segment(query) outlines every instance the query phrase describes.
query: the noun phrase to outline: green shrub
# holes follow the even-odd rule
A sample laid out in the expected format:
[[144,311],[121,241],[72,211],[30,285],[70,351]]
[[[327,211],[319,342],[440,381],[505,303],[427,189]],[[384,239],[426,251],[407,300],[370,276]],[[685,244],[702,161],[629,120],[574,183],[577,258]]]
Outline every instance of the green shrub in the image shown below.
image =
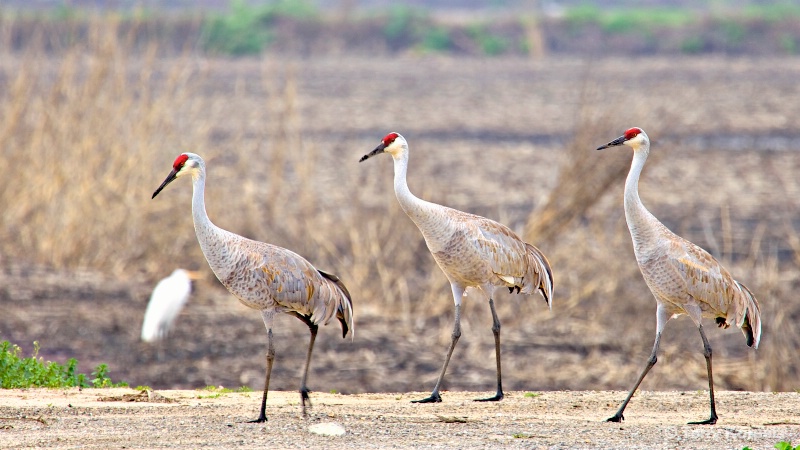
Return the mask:
[[447,28],[440,26],[429,29],[423,36],[421,46],[423,50],[438,52],[445,51],[451,48],[452,44],[449,32]]
[[775,448],[779,450],[800,450],[800,445],[796,446],[797,447],[792,446],[791,442],[781,441],[774,445],[774,449]]
[[106,364],[100,364],[92,373],[93,377],[91,385],[87,383],[86,375],[77,373],[77,360],[70,358],[65,367],[55,362],[44,362],[42,357],[38,357],[39,343],[35,341],[33,355],[28,358],[20,357],[21,348],[5,340],[0,345],[0,388],[7,389],[38,387],[56,388],[73,387],[110,387],[127,386],[127,383],[113,383],[108,376],[108,368]]
[[747,31],[744,24],[738,20],[729,19],[723,20],[718,25],[727,45],[735,47],[743,43],[747,34]]
[[257,11],[247,5],[241,0],[232,1],[230,13],[223,15],[216,15],[204,24],[202,32],[203,36],[203,46],[208,52],[238,56],[260,53],[272,38],[271,32],[263,24],[263,11]]
[[701,52],[704,48],[704,42],[702,38],[698,36],[687,36],[681,43],[680,48],[683,53],[692,54],[696,54]]
[[800,6],[793,0],[785,0],[772,3],[762,3],[746,5],[742,15],[747,18],[754,19],[761,19],[770,22],[780,22],[788,20],[795,20],[800,18]]
[[602,14],[599,19],[603,30],[608,33],[617,34],[650,32],[657,29],[680,28],[691,24],[696,19],[690,10],[673,8],[636,8],[630,9],[611,10]]
[[471,25],[468,29],[468,34],[479,47],[484,55],[495,56],[503,53],[507,51],[510,45],[507,39],[501,36],[495,35],[488,31],[484,25]]
[[251,6],[243,0],[233,0],[229,13],[213,15],[203,26],[202,33],[203,47],[208,51],[214,53],[238,56],[259,54],[274,38],[274,34],[270,29],[274,22],[281,18],[288,18],[296,20],[311,20],[317,16],[317,10],[308,0],[278,0],[259,6]]
[[[386,21],[382,31],[388,48],[395,51],[409,48],[416,45],[424,48],[427,45],[431,45],[433,49],[442,43],[435,40],[443,38],[441,34],[437,36],[428,14],[422,10],[403,5],[393,5],[388,11],[386,17]],[[435,33],[429,37],[427,36],[431,33]],[[449,36],[447,36],[448,44],[449,46]],[[427,38],[431,40],[426,43]]]
[[787,54],[792,55],[796,54],[798,51],[798,43],[794,36],[790,34],[783,34],[778,38],[780,46]]
[[565,13],[564,18],[565,22],[571,26],[583,26],[592,23],[598,23],[601,15],[601,10],[596,5],[585,3],[568,9]]

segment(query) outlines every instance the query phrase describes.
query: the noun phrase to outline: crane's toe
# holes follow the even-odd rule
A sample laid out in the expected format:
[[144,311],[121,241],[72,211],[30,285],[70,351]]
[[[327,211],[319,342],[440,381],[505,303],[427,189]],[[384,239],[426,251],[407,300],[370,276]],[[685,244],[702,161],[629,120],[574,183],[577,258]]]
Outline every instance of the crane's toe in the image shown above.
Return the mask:
[[607,419],[606,421],[611,422],[616,422],[618,423],[624,421],[624,416],[621,414],[616,414],[612,417]]
[[259,417],[260,418],[250,421],[246,422],[248,423],[264,423],[268,420],[266,416],[262,413]]
[[442,401],[440,396],[438,392],[434,392],[428,397],[423,399],[417,400],[412,400],[412,403],[438,403]]
[[502,392],[498,392],[497,394],[491,397],[479,399],[474,399],[474,401],[479,402],[490,402],[499,401],[503,399],[504,398],[504,394]]
[[306,387],[304,387],[300,389],[300,390],[302,410],[302,413],[304,417],[307,415],[306,410],[306,405],[308,404],[309,409],[313,405],[311,405],[309,393],[312,392]]
[[703,421],[692,422],[688,422],[687,424],[694,425],[712,425],[716,424],[718,418],[715,414],[708,419]]

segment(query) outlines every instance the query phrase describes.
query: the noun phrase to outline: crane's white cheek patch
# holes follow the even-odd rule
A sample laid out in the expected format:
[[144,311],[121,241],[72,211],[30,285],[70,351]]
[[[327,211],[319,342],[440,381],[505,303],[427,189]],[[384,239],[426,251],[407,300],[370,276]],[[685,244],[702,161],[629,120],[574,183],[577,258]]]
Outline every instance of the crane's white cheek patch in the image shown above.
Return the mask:
[[331,422],[325,422],[312,425],[308,428],[311,433],[327,436],[343,436],[346,432],[345,428],[341,425],[337,423]]

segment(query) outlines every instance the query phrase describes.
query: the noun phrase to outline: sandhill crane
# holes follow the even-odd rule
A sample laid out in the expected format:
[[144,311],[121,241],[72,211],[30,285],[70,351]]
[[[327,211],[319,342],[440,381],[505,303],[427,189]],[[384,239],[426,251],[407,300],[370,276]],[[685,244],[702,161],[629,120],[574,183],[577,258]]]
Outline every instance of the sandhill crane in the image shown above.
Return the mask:
[[198,279],[199,274],[179,268],[174,270],[171,275],[159,281],[153,291],[146,309],[141,331],[141,340],[145,342],[153,342],[166,338],[177,316],[188,299],[192,288],[192,280]]
[[209,219],[205,209],[204,196],[206,173],[205,163],[201,157],[192,153],[183,153],[174,160],[172,171],[153,194],[152,199],[172,181],[185,175],[191,175],[193,184],[192,211],[196,235],[202,251],[212,270],[223,285],[246,306],[260,311],[267,330],[268,342],[265,383],[259,417],[252,422],[266,422],[265,411],[271,371],[275,356],[273,341],[273,325],[275,314],[279,311],[295,316],[307,325],[311,333],[300,391],[303,415],[305,416],[309,390],[306,383],[313,348],[320,322],[327,324],[334,315],[341,323],[343,337],[353,330],[353,317],[352,304],[349,292],[337,276],[319,270],[306,260],[292,251],[273,245],[248,239],[215,226]]
[[394,187],[397,198],[402,208],[420,230],[433,257],[450,282],[455,305],[455,320],[451,338],[451,343],[438,379],[430,397],[415,401],[417,403],[441,402],[440,390],[450,358],[461,333],[460,323],[462,298],[467,288],[477,288],[487,296],[493,320],[492,329],[495,341],[497,386],[496,395],[479,401],[499,401],[504,397],[501,380],[500,325],[493,299],[496,287],[506,287],[512,292],[531,294],[539,289],[549,307],[553,293],[553,282],[551,268],[545,256],[535,247],[523,241],[508,227],[491,220],[419,199],[410,192],[406,179],[409,155],[407,142],[400,134],[392,132],[386,135],[375,149],[361,158],[359,162],[381,153],[390,153],[394,162]]
[[638,183],[642,169],[649,154],[650,142],[645,132],[639,128],[630,128],[620,137],[596,149],[600,150],[625,144],[633,149],[632,165],[626,180],[624,194],[624,210],[638,264],[647,285],[655,297],[657,305],[656,315],[657,323],[655,340],[652,352],[643,371],[617,412],[607,421],[616,422],[624,421],[623,412],[635,391],[649,371],[657,361],[657,354],[663,329],[669,319],[684,314],[688,315],[697,327],[703,342],[710,394],[710,419],[689,424],[715,424],[718,418],[716,413],[712,372],[712,351],[702,325],[702,318],[713,318],[718,326],[726,328],[733,324],[741,328],[748,346],[757,348],[760,340],[761,324],[759,305],[753,293],[741,283],[735,280],[724,267],[703,249],[673,233],[643,206],[638,193]]

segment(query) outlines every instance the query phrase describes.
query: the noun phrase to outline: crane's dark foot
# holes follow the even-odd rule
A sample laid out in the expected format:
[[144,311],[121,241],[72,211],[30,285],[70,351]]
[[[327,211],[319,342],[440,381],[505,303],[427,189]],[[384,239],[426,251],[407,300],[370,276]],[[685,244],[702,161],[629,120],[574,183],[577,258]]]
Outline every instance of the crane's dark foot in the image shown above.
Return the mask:
[[618,423],[624,421],[624,417],[622,414],[618,413],[612,417],[607,419],[606,421],[611,422],[616,422]]
[[264,423],[268,420],[264,413],[265,412],[262,412],[259,417],[260,418],[250,421],[246,422],[248,423]]
[[688,424],[695,425],[712,425],[716,424],[718,418],[716,415],[712,415],[710,418],[704,421],[690,422],[688,422]]
[[306,410],[306,404],[308,404],[308,408],[311,408],[311,404],[309,394],[311,391],[307,389],[309,388],[304,387],[300,390],[302,409],[302,413],[304,417],[307,415]]
[[412,403],[437,403],[442,401],[440,396],[438,392],[433,392],[429,397],[419,400],[412,400]]
[[493,402],[502,400],[504,398],[504,394],[502,392],[498,392],[495,396],[487,398],[478,399],[474,399],[473,401],[480,402]]

